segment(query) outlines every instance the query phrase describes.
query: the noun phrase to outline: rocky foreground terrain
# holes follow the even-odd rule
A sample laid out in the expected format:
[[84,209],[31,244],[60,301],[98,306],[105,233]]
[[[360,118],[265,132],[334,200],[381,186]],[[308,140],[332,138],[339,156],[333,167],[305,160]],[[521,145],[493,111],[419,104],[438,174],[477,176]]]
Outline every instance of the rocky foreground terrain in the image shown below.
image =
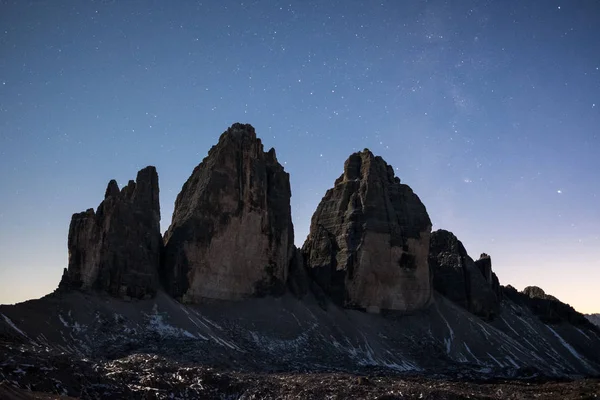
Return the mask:
[[302,249],[295,248],[291,215],[289,178],[271,148],[267,153],[250,125],[233,124],[195,169],[177,198],[171,227],[161,239],[158,173],[152,166],[142,170],[122,190],[111,180],[99,208],[72,215],[68,241],[69,263],[55,292],[40,299],[0,308],[0,399],[61,398],[174,398],[178,399],[339,398],[596,398],[600,392],[600,329],[575,310],[534,285],[520,292],[502,284],[492,269],[492,258],[484,253],[475,261],[457,237],[447,230],[431,231],[431,222],[421,199],[395,176],[392,167],[366,149],[348,157],[343,172],[323,198],[312,219],[310,232]]

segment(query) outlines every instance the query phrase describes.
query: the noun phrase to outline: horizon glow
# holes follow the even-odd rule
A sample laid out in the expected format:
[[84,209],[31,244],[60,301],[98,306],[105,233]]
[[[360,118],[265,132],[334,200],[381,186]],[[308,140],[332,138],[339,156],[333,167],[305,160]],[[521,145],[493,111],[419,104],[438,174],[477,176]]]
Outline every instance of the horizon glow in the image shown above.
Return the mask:
[[275,147],[278,159],[290,175],[296,246],[301,246],[308,233],[310,219],[323,195],[343,170],[343,163],[351,153],[367,148],[393,166],[397,176],[414,190],[426,207],[435,227],[453,231],[474,259],[486,252],[501,283],[518,288],[535,285],[584,313],[600,312],[600,157],[600,5],[595,2],[462,2],[451,6],[444,2],[347,1],[181,2],[176,6],[135,0],[130,2],[52,2],[17,1],[0,3],[0,255],[0,305],[40,297],[55,289],[67,264],[67,235],[71,214],[99,206],[109,179],[116,179],[121,187],[147,164],[158,167],[163,233],[169,226],[176,194],[222,132],[234,122],[252,123],[266,148]]

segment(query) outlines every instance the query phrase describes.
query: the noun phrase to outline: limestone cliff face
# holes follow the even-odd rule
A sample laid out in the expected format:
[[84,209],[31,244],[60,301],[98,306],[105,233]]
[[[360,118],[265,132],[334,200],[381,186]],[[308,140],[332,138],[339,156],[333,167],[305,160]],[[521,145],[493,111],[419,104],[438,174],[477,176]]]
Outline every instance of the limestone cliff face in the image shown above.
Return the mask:
[[126,296],[140,298],[154,295],[158,287],[158,274],[162,245],[162,239],[160,233],[160,214],[158,176],[155,168],[150,166],[143,169],[138,172],[136,181],[131,181],[120,191],[114,179],[109,182],[104,198],[96,212],[92,209],[73,215],[70,226],[68,240],[69,260],[68,269],[65,269],[59,288],[68,289],[99,290],[121,298]]
[[289,265],[294,253],[290,201],[291,193],[288,175],[277,160],[274,149],[264,152],[262,144],[251,125],[235,124],[222,134],[217,145],[210,150],[207,157],[194,170],[176,199],[172,223],[165,235],[165,254],[164,265],[161,273],[166,290],[175,297],[187,302],[196,302],[204,298],[236,300],[250,296],[263,295],[284,290]]
[[443,230],[437,230],[431,234],[429,263],[433,276],[433,283],[434,289],[461,306],[475,314],[491,320],[499,311],[499,301],[498,297],[499,287],[497,278],[491,269],[491,258],[483,253],[477,263],[473,261],[460,241],[450,232]]
[[423,308],[431,299],[429,270],[427,262],[431,223],[425,207],[409,186],[400,183],[393,170],[381,157],[374,156],[368,149],[352,154],[345,163],[343,174],[336,180],[333,188],[327,191],[312,218],[310,232],[303,248],[305,262],[311,276],[330,298],[340,305],[365,309],[376,312],[382,309],[408,311]]

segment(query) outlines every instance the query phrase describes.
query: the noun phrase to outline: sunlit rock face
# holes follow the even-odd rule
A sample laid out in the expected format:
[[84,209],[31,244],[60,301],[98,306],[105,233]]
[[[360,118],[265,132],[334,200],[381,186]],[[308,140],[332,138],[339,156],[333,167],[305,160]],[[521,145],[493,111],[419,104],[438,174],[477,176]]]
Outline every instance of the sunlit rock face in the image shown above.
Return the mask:
[[158,176],[155,168],[150,166],[138,171],[136,182],[132,180],[120,191],[115,180],[110,180],[103,199],[96,212],[92,209],[72,215],[68,238],[69,264],[63,275],[59,288],[63,290],[76,289],[104,291],[114,296],[140,298],[153,296],[158,288],[158,273],[161,254],[163,246],[160,231],[160,214]]
[[289,176],[277,160],[274,149],[264,152],[262,144],[251,125],[235,124],[222,134],[217,145],[213,146],[204,160],[197,166],[177,197],[175,204],[172,223],[165,235],[165,258],[161,273],[166,290],[175,297],[185,302],[197,302],[204,298],[235,300],[247,297],[278,293],[285,289],[289,264],[294,254],[290,201],[291,194]]
[[382,310],[395,310],[410,311],[425,307],[431,299],[431,287],[427,256],[428,257],[431,223],[425,207],[409,186],[400,183],[393,170],[384,160],[366,149],[350,156],[344,165],[344,172],[335,182],[335,186],[327,191],[312,218],[310,232],[303,248],[304,257],[310,275],[333,301],[345,307],[366,309],[371,312]]
[[433,288],[449,299],[475,314],[484,318],[493,319],[499,310],[499,303],[498,294],[499,290],[498,281],[491,269],[491,258],[484,254],[477,263],[473,261],[460,241],[451,232],[444,230],[437,230],[431,234],[429,262],[433,276]]

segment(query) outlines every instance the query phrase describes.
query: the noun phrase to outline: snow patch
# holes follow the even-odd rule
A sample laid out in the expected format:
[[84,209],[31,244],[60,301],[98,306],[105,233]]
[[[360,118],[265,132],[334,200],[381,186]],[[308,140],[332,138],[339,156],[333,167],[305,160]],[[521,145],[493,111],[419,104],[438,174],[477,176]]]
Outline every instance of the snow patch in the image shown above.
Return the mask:
[[501,320],[505,323],[508,328],[514,332],[517,337],[521,337],[521,336],[508,322],[508,321],[501,316],[500,319]]
[[468,353],[475,359],[478,364],[481,364],[480,360],[473,354],[471,350],[467,344],[463,342],[463,344]]
[[553,329],[550,326],[546,325],[546,326],[558,339],[565,348],[576,358],[590,371],[594,371],[594,367],[593,369],[581,356],[571,345],[567,342]]
[[505,356],[505,360],[506,358],[515,368],[519,368],[519,365],[509,356]]
[[[86,327],[76,322],[72,324],[70,324],[64,319],[60,313],[59,312],[58,316],[62,324],[67,328],[71,329],[76,332],[80,333],[86,330]],[[70,319],[71,317],[71,311],[69,311],[68,315]]]
[[149,330],[159,334],[162,337],[186,337],[195,339],[199,339],[194,335],[186,330],[172,326],[165,322],[162,315],[158,312],[158,310],[156,303],[153,309],[153,314],[145,316],[149,316],[148,325]]
[[585,337],[589,340],[591,340],[589,336],[586,334],[580,329],[576,327],[574,328],[578,331]]
[[6,323],[23,336],[29,339],[27,335],[14,324],[8,317],[1,313],[0,314],[4,319]]
[[492,336],[486,328],[482,323],[478,323],[479,326],[484,333],[486,340],[490,337]]
[[450,336],[449,338],[444,338],[444,342],[446,347],[446,350],[447,354],[450,354],[451,348],[452,343],[454,339],[454,332],[449,323],[440,311],[436,303],[436,308],[440,316],[446,324],[448,328]]
[[[421,371],[421,369],[416,365],[406,360],[392,361],[386,358],[377,357],[375,352],[366,339],[366,338],[363,334],[364,344],[364,349],[362,345],[354,346],[347,337],[345,339],[347,346],[343,345],[332,338],[332,343],[337,350],[348,355],[360,366],[373,366],[386,367],[400,372],[409,371]],[[386,351],[392,358],[396,358],[391,352],[386,350]]]
[[489,353],[487,353],[488,356],[501,367],[504,367],[504,364],[499,362],[496,358]]

